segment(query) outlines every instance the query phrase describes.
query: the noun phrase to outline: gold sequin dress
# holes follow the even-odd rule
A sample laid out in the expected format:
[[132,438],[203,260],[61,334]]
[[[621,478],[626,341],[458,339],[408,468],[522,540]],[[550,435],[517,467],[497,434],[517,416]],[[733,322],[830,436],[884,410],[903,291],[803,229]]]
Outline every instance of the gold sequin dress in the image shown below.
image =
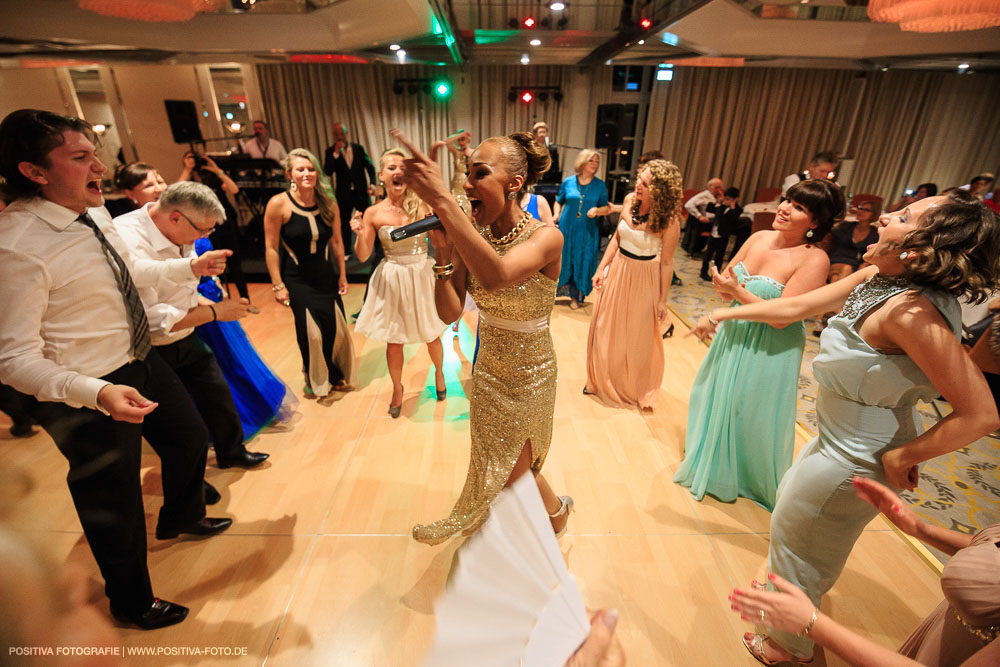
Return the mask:
[[[537,473],[544,463],[551,440],[556,389],[556,359],[548,325],[558,282],[538,272],[519,284],[489,292],[469,273],[466,284],[480,311],[480,349],[474,369],[470,407],[471,451],[469,468],[464,488],[449,517],[427,525],[415,525],[412,536],[421,543],[437,544],[460,532],[467,535],[478,529],[488,516],[489,506],[505,485],[527,440],[531,440],[532,470]],[[529,237],[544,224],[536,221],[507,246],[492,245],[501,256]]]

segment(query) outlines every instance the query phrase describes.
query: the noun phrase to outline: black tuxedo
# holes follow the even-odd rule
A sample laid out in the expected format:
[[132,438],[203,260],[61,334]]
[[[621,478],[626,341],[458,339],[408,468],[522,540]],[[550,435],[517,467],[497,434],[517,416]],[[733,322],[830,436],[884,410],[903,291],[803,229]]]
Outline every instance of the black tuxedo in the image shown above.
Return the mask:
[[329,176],[335,176],[336,180],[335,192],[340,212],[342,236],[347,254],[351,252],[351,231],[349,221],[354,211],[364,211],[370,204],[367,185],[376,183],[376,171],[365,150],[360,144],[351,143],[353,158],[351,164],[347,164],[343,150],[335,157],[333,145],[326,149],[324,160],[324,172]]

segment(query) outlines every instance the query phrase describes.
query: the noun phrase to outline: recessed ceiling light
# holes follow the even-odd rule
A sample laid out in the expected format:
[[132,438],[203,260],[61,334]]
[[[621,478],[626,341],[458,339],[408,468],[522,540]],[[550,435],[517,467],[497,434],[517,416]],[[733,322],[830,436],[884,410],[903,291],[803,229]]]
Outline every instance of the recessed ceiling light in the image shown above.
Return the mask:
[[889,69],[889,67],[888,66],[884,66],[880,68],[882,72],[888,71]]
[[401,62],[405,61],[406,57],[406,51],[402,49],[400,49],[396,51],[396,55],[399,61]]
[[553,11],[561,11],[565,9],[567,3],[561,2],[549,2],[549,8]]
[[539,39],[533,39],[529,42],[531,46],[540,46],[541,44],[541,40]]
[[962,70],[967,69],[970,67],[969,63],[962,63],[958,65],[958,69]]
[[523,54],[520,60],[521,64],[527,64],[530,62],[530,58],[527,54]]
[[639,40],[638,43],[639,45],[643,45],[645,44],[645,40]]
[[397,51],[401,48],[399,44],[390,44],[389,49],[393,51]]

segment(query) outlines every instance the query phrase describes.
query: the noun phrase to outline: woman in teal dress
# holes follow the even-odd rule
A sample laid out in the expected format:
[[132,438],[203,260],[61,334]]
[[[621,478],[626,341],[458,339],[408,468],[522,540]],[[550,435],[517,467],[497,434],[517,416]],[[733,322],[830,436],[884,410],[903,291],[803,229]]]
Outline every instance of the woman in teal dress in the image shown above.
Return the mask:
[[[803,589],[816,607],[838,578],[859,535],[879,511],[855,494],[852,477],[870,478],[896,489],[914,489],[918,481],[918,464],[964,446],[998,428],[1000,420],[985,380],[959,342],[961,319],[957,296],[980,302],[1000,284],[1000,219],[962,190],[943,197],[927,197],[899,212],[881,215],[878,243],[869,246],[863,258],[873,266],[798,298],[712,311],[692,331],[701,338],[711,334],[715,321],[741,319],[779,325],[840,308],[823,333],[813,370],[819,385],[817,399],[818,437],[806,445],[782,482],[771,521],[768,561],[771,571]],[[772,629],[768,635],[747,633],[743,639],[749,651],[762,663],[810,661],[814,644],[807,636]],[[922,434],[915,404],[942,394],[953,412]],[[761,614],[760,625],[767,628],[767,617]]]
[[591,278],[596,270],[599,258],[599,233],[597,217],[610,213],[606,184],[595,176],[600,166],[600,156],[595,150],[586,149],[580,152],[575,162],[575,175],[564,180],[559,189],[553,214],[563,235],[562,266],[559,278],[559,288],[568,287],[572,309],[578,309],[592,289]]
[[[685,456],[673,480],[689,489],[699,501],[706,493],[727,502],[746,496],[769,511],[773,509],[779,481],[792,463],[798,376],[805,343],[805,327],[800,321],[781,328],[754,322],[730,322],[721,328],[697,374],[691,393],[685,443]],[[844,197],[837,185],[825,180],[807,180],[790,188],[776,215],[773,230],[760,231],[749,238],[722,275],[713,267],[713,281],[718,294],[736,305],[791,296],[823,286],[829,269],[828,256],[816,245],[845,211]]]

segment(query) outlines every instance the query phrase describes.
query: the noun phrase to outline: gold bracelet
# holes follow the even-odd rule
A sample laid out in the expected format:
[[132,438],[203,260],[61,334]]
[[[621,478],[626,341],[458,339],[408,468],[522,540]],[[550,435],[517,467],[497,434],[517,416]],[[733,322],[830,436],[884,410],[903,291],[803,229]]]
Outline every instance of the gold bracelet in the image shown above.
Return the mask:
[[454,272],[454,268],[452,267],[445,271],[439,272],[435,272],[435,278],[439,280],[445,280],[451,277]]
[[454,264],[450,261],[448,264],[442,265],[433,264],[433,269],[435,274],[439,274],[447,272],[453,272],[454,268]]
[[802,637],[807,637],[815,624],[818,616],[818,611],[815,606],[810,620],[807,626],[803,627],[805,628],[797,634]]

